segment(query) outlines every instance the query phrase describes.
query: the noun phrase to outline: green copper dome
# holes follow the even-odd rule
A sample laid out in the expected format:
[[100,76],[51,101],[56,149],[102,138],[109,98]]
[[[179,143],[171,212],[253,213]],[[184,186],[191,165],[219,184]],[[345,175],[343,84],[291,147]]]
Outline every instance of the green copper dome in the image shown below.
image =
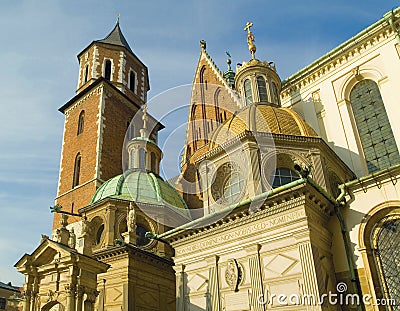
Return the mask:
[[98,188],[93,197],[90,204],[93,204],[105,198],[112,198],[131,201],[138,203],[172,207],[187,210],[188,208],[185,202],[178,192],[167,182],[163,181],[160,177],[151,172],[147,172],[139,170],[135,170],[112,178]]

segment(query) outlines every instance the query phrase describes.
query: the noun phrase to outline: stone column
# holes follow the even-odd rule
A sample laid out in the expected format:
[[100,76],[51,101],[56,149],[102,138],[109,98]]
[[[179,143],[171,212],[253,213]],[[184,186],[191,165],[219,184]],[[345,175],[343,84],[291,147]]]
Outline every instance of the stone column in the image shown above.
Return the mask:
[[23,311],[30,311],[31,301],[31,291],[29,290],[25,290],[24,292],[24,296]]
[[65,286],[66,300],[66,304],[65,311],[75,311],[75,285],[73,284],[66,284]]
[[220,293],[219,276],[218,263],[219,257],[217,256],[213,256],[209,258],[207,258],[207,262],[209,267],[209,282],[208,287],[211,300],[211,309],[209,310],[215,311],[219,311],[221,310],[220,301],[221,301],[220,297]]
[[83,311],[93,311],[94,309],[94,304],[97,296],[99,292],[97,290],[91,289],[86,292],[86,299],[85,299]]
[[76,306],[75,310],[78,311],[82,311],[83,297],[84,291],[84,287],[80,285],[79,285],[76,287],[75,296],[76,294],[75,299]]
[[260,248],[259,244],[248,247],[246,250],[248,254],[249,265],[250,271],[250,277],[252,292],[251,298],[251,302],[252,310],[257,311],[266,311],[266,305],[259,302],[265,301],[268,297],[264,297],[264,290],[263,279],[260,261],[260,256],[259,252]]
[[179,311],[186,311],[185,294],[186,294],[185,287],[185,271],[184,273],[185,266],[183,265],[177,265],[173,267],[175,271],[176,279],[176,310]]
[[35,275],[33,279],[32,289],[31,296],[31,301],[30,305],[31,311],[36,311],[37,309],[37,300],[39,288],[39,276],[38,276],[35,271]]

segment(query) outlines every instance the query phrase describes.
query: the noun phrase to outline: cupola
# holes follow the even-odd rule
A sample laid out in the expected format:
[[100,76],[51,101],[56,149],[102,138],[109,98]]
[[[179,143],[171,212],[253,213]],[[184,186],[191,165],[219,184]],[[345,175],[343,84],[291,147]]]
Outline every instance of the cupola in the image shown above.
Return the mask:
[[273,62],[267,62],[261,61],[255,58],[256,47],[254,43],[254,36],[250,29],[254,25],[251,23],[247,23],[244,29],[247,33],[247,39],[249,50],[252,56],[251,60],[247,62],[244,62],[236,67],[236,74],[234,79],[236,90],[241,94],[244,99],[245,105],[248,105],[252,103],[264,103],[276,106],[280,106],[280,100],[279,96],[281,89],[281,80],[276,71],[276,68]]

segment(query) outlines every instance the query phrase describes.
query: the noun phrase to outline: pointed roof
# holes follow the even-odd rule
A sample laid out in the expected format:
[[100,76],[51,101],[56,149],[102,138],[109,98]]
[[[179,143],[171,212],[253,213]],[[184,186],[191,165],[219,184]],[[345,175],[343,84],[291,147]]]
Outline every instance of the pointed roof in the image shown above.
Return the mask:
[[119,25],[119,20],[118,20],[114,28],[104,39],[100,40],[96,40],[95,42],[97,42],[115,45],[122,46],[126,48],[132,53],[133,53],[127,41],[123,35]]

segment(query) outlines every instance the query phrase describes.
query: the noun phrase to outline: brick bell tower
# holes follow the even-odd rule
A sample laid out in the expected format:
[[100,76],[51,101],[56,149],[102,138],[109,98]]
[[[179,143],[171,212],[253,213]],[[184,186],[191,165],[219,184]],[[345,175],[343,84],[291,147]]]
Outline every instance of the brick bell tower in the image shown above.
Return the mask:
[[[64,130],[58,187],[56,203],[62,206],[62,210],[76,213],[78,209],[88,205],[97,188],[105,181],[117,175],[122,173],[122,153],[125,134],[133,116],[145,102],[149,88],[148,69],[132,51],[121,31],[118,20],[115,27],[104,39],[94,41],[78,55],[79,65],[79,71],[77,91],[74,97],[59,109],[65,116]],[[130,135],[133,137],[139,134],[139,128],[130,127]],[[55,214],[53,225],[53,230],[59,226],[59,215]],[[79,221],[78,218],[70,217],[69,222]]]

